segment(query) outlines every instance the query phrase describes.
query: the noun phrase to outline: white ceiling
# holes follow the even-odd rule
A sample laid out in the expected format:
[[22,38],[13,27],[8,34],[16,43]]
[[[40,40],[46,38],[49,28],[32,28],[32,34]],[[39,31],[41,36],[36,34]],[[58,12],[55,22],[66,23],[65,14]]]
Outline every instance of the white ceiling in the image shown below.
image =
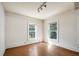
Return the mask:
[[60,13],[67,10],[75,8],[74,7],[74,3],[72,2],[47,2],[46,5],[47,3],[47,7],[46,8],[42,8],[44,9],[40,12],[37,12],[37,8],[43,3],[41,2],[4,2],[3,4],[6,11],[12,12],[20,14],[27,16],[41,19],[45,19],[50,16],[53,15],[58,14],[56,13]]

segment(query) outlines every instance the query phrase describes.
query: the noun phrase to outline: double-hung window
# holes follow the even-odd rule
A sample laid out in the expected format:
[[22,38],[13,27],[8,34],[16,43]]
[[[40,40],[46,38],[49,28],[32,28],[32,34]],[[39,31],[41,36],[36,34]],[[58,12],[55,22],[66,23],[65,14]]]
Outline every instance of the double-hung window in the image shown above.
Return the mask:
[[29,24],[28,33],[29,31],[28,35],[29,39],[35,39],[36,37],[36,28],[35,24]]
[[49,26],[49,38],[52,39],[57,39],[57,22],[52,22],[54,23],[50,23]]

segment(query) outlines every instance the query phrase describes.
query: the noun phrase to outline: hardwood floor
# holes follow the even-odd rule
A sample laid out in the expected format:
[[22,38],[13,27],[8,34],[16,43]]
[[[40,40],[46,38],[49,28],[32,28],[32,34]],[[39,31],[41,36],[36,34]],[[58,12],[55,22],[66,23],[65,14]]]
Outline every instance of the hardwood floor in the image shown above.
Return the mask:
[[46,43],[37,43],[35,44],[27,45],[14,48],[6,49],[4,56],[79,56],[79,53],[77,52],[76,52],[66,49],[53,45],[50,46]]

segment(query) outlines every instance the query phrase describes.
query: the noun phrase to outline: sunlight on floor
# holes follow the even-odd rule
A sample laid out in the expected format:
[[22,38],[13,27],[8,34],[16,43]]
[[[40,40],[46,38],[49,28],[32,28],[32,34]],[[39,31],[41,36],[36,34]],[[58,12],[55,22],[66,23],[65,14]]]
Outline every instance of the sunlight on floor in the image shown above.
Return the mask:
[[53,42],[49,40],[48,43],[48,49],[51,49],[52,46],[53,51],[55,49],[54,45],[58,45],[58,44]]
[[34,56],[38,55],[37,50],[38,49],[37,46],[35,46],[29,49],[30,54],[28,55],[33,56]]

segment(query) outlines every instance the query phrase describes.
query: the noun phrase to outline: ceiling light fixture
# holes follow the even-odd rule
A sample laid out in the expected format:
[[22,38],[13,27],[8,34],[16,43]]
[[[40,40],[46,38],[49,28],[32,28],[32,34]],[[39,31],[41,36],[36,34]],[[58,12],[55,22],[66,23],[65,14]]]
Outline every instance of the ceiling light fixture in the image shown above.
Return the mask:
[[43,1],[43,4],[39,6],[37,10],[38,12],[42,11],[43,7],[47,8],[45,7],[47,6],[45,1],[44,3]]

